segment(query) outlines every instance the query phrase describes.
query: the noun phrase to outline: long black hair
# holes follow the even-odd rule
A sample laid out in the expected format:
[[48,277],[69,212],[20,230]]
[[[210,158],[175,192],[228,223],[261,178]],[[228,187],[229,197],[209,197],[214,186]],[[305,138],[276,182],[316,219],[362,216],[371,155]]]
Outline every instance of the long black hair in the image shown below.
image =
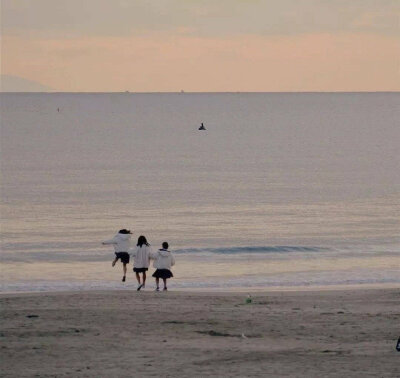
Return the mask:
[[147,241],[145,236],[141,235],[141,237],[140,235],[137,242],[137,246],[142,247],[144,245],[149,246],[149,243]]

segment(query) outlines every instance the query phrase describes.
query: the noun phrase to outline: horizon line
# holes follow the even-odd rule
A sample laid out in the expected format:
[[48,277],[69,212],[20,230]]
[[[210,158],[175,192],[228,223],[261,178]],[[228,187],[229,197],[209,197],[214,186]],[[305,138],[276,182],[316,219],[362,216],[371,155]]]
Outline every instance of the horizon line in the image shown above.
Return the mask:
[[387,90],[367,91],[369,90],[361,91],[340,91],[342,90],[334,91],[183,91],[185,90],[177,91],[139,91],[135,92],[126,90],[127,91],[0,91],[0,94],[70,94],[183,94],[252,94],[302,94],[300,93],[309,94],[325,94],[340,93],[344,94],[349,93],[400,93],[400,90]]

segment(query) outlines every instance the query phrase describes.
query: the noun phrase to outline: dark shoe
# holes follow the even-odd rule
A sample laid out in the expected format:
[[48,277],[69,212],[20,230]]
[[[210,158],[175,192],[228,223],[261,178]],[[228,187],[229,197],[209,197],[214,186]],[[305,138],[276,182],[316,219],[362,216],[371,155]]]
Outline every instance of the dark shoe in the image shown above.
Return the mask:
[[164,291],[168,291],[167,287],[166,287],[162,290]]
[[156,291],[160,291],[159,287],[158,287],[154,290]]
[[123,282],[127,281],[126,280],[126,276],[123,276],[122,281]]
[[144,285],[140,284],[137,289],[137,291],[140,291],[143,286]]

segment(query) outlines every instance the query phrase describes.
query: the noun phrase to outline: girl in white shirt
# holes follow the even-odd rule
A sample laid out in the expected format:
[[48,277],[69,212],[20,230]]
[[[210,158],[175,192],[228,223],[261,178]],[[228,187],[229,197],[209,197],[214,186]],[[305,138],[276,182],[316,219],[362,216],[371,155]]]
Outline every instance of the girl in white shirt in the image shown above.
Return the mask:
[[119,259],[120,259],[123,265],[123,276],[122,281],[125,282],[126,280],[127,264],[129,264],[130,258],[128,251],[129,251],[130,247],[131,231],[126,229],[121,229],[113,238],[102,243],[104,245],[108,245],[110,244],[114,246],[115,252],[115,258],[112,263],[113,268]]
[[[143,288],[145,288],[146,277],[146,273],[150,264],[151,248],[145,237],[146,236],[141,235],[138,239],[137,246],[136,250],[131,254],[134,260],[134,266],[133,270],[136,274],[136,277],[138,282],[138,286],[137,291],[139,291]],[[140,272],[142,275],[142,281],[140,278]]]
[[164,286],[163,290],[167,292],[167,285],[166,280],[169,278],[174,277],[170,269],[175,263],[175,259],[171,253],[168,249],[169,246],[167,242],[162,242],[162,249],[159,249],[156,253],[152,253],[151,257],[155,260],[153,265],[156,269],[152,276],[156,278],[156,291],[159,291],[159,279],[162,278]]

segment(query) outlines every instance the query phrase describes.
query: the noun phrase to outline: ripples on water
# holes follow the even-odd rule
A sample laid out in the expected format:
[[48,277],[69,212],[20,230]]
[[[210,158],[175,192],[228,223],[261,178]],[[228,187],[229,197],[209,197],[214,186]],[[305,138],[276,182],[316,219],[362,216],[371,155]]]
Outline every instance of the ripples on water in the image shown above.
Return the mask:
[[[3,290],[52,290],[94,288],[119,288],[120,268],[111,269],[112,250],[99,244],[123,227],[134,229],[134,238],[144,233],[155,247],[168,240],[177,256],[176,277],[171,284],[181,288],[234,289],[242,287],[322,286],[327,285],[378,283],[400,284],[399,231],[399,156],[400,132],[398,127],[400,95],[396,93],[308,94],[186,94],[1,94],[2,122],[1,154],[2,184],[1,204],[2,248],[1,257]],[[200,121],[205,123],[208,131],[198,132]]]

